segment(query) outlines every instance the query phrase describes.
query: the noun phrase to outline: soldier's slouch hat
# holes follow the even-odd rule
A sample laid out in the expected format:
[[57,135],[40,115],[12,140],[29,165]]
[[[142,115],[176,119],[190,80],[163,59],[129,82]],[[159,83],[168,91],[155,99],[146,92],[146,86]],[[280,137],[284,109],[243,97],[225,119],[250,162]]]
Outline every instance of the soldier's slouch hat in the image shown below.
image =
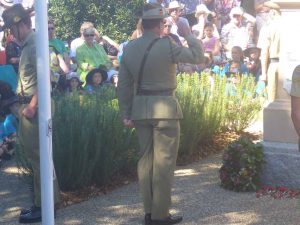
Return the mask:
[[16,4],[9,8],[7,9],[3,12],[2,17],[4,22],[4,26],[0,29],[3,30],[7,28],[11,28],[13,25],[18,23],[22,21],[23,19],[28,18],[30,17],[29,12],[26,10],[24,8],[21,4]]
[[150,4],[150,3],[145,5],[143,10],[142,15],[140,18],[144,19],[142,20],[149,19],[162,19],[168,17],[168,13],[167,13],[166,9],[161,6],[157,4]]

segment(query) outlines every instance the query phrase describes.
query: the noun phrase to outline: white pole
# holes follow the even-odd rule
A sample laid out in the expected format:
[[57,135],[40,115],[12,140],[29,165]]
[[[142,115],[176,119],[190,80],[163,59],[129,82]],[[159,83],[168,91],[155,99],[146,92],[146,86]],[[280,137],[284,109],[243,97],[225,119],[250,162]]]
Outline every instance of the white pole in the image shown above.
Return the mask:
[[50,83],[49,55],[48,24],[48,17],[46,0],[35,0],[36,24],[36,38],[37,47],[36,51],[37,55],[38,96],[39,114],[39,131],[40,163],[41,187],[42,225],[54,225],[54,209],[53,186],[53,172],[54,172],[52,156],[52,131],[51,108]]

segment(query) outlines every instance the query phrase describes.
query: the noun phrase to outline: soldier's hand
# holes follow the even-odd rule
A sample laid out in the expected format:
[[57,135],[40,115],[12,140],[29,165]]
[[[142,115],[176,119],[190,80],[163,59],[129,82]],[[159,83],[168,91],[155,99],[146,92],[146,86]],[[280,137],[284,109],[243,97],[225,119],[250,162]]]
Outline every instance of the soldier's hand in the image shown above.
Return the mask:
[[186,37],[190,35],[191,35],[191,30],[187,19],[183,18],[180,18],[176,24],[177,24],[178,29],[177,31],[179,35],[185,38]]
[[128,119],[123,119],[123,123],[125,127],[130,128],[134,128],[134,124],[132,120]]
[[29,105],[28,105],[23,109],[22,114],[23,115],[27,118],[30,119],[34,117],[36,113],[36,107],[33,107]]

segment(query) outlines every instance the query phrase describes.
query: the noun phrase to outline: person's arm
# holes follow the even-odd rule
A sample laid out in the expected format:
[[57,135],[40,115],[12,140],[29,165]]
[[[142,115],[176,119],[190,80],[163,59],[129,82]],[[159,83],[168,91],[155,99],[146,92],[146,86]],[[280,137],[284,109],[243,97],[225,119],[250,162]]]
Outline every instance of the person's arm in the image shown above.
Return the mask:
[[131,114],[132,104],[134,93],[134,82],[132,74],[129,71],[126,64],[126,57],[128,57],[125,52],[121,61],[121,63],[119,73],[119,78],[118,83],[117,92],[119,103],[120,113],[122,117],[124,126],[130,128],[134,127],[133,121],[131,119]]
[[195,64],[199,64],[205,61],[204,52],[203,48],[198,39],[193,36],[190,29],[189,24],[184,21],[179,20],[177,23],[178,30],[178,34],[183,37],[184,37],[187,42],[188,47],[181,47],[173,43],[172,44],[172,48],[174,59],[176,63],[178,62]]
[[216,56],[220,55],[220,43],[219,39],[216,39],[216,40],[213,51],[212,52],[213,55]]
[[61,69],[64,73],[65,74],[69,73],[69,69],[63,58],[60,54],[57,54],[57,58],[59,62],[59,65]]
[[201,40],[204,36],[204,32],[205,18],[204,14],[200,15],[198,19],[198,23],[195,25],[194,25],[192,29],[198,31],[199,33],[197,37],[197,38]]
[[256,22],[256,18],[249,14],[245,12],[244,14],[243,12],[243,18],[244,18],[248,21],[254,25]]
[[291,117],[296,131],[299,137],[300,137],[300,97],[292,96],[291,97]]
[[114,46],[119,52],[119,44],[107,36],[106,37],[105,35],[101,37],[111,45]]
[[258,40],[257,45],[257,47],[261,49],[261,53],[260,57],[261,63],[261,75],[260,79],[263,81],[267,81],[267,72],[269,60],[269,50],[270,42],[268,38],[268,26],[263,26],[261,30],[260,31]]
[[27,118],[29,119],[33,118],[36,114],[37,109],[38,105],[38,100],[37,91],[33,96],[29,104],[23,109],[22,114],[23,115]]

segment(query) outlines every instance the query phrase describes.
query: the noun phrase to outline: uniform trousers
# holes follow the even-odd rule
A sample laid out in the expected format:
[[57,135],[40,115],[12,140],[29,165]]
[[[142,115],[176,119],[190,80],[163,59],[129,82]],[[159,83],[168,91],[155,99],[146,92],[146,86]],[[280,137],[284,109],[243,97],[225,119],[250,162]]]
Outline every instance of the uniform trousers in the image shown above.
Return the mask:
[[[39,140],[39,130],[38,115],[36,112],[35,118],[29,119],[22,115],[22,110],[26,107],[26,103],[19,106],[19,113],[18,117],[19,121],[18,134],[18,138],[20,147],[24,152],[33,169],[33,177],[34,199],[34,205],[40,208],[41,204],[41,194],[40,163]],[[60,202],[59,188],[58,183],[55,177],[54,182],[54,202],[55,204]]]
[[169,214],[169,210],[171,203],[171,187],[174,175],[174,171],[178,152],[180,132],[180,125],[178,119],[167,119],[163,120],[159,119],[148,119],[144,120],[138,120],[134,121],[142,155],[138,163],[138,174],[140,190],[144,205],[145,213],[151,213],[151,219],[161,219],[167,217]]
[[267,75],[268,82],[267,89],[268,99],[271,103],[272,102],[276,99],[277,90],[278,80],[279,72],[278,74],[279,63],[277,62],[271,62],[268,68]]

